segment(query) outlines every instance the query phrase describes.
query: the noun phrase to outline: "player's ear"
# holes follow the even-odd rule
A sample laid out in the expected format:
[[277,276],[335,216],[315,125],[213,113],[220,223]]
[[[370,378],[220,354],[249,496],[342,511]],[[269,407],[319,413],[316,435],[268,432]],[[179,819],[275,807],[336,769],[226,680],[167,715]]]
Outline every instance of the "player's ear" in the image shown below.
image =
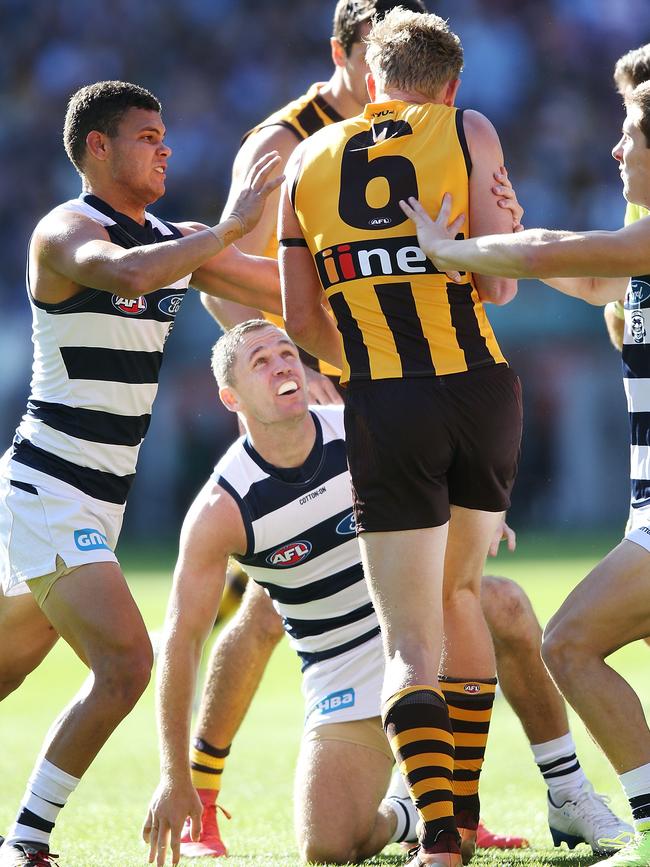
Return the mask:
[[331,57],[335,66],[340,67],[345,67],[347,60],[347,55],[340,41],[335,37],[330,37]]
[[365,75],[366,85],[368,91],[370,102],[374,102],[375,100],[377,91],[376,84],[373,74],[369,72]]
[[235,390],[228,386],[224,386],[219,389],[219,396],[221,401],[227,410],[235,413],[239,411],[240,405],[239,399]]
[[104,133],[96,130],[91,130],[86,137],[86,146],[89,152],[98,160],[105,161],[107,157],[106,141],[107,137]]
[[449,106],[453,106],[461,81],[458,77],[457,79],[453,79],[448,82],[443,90],[442,99],[443,104]]

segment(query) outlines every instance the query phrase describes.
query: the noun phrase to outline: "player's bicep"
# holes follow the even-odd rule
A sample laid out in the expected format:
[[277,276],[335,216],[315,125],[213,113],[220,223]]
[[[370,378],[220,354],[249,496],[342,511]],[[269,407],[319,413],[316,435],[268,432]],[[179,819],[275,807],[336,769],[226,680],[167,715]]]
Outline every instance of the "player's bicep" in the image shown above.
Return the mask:
[[[490,234],[512,234],[512,219],[509,210],[499,207],[497,197],[493,194],[494,174],[503,164],[503,154],[497,132],[487,118],[477,112],[467,110],[462,117],[472,165],[469,181],[469,213],[470,235],[474,237]],[[516,295],[517,285],[516,280],[498,277],[487,277],[476,273],[475,280],[479,294],[485,300],[503,304]]]
[[243,552],[245,545],[245,532],[239,510],[230,496],[216,484],[209,482],[201,491],[186,516],[181,533],[178,558],[174,574],[174,580],[167,613],[167,628],[181,628],[188,633],[205,638],[214,622],[222,596],[228,559],[231,553]]

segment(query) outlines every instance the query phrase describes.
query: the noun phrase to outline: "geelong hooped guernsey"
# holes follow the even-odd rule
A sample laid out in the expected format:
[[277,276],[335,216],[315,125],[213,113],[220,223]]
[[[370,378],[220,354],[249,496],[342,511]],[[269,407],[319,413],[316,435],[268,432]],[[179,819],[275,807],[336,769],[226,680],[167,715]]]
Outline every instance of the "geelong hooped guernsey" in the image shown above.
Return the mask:
[[630,425],[631,460],[631,505],[634,510],[650,504],[650,311],[650,275],[631,278],[624,303],[625,322],[624,339],[622,354],[623,379],[628,405]]
[[[45,304],[32,298],[28,274],[28,291],[33,317],[34,358],[31,390],[26,412],[17,430],[10,460],[61,481],[98,500],[123,505],[134,477],[139,449],[149,425],[152,406],[156,394],[164,346],[189,283],[190,276],[135,300],[87,287],[72,298],[59,304]],[[167,241],[181,236],[180,230],[148,213],[144,227],[93,195],[85,194],[61,207],[87,216],[105,227],[112,242],[124,248]]]
[[[465,137],[461,112],[442,104],[411,104],[396,100],[367,105],[363,115],[323,128],[301,146],[301,161],[291,192],[291,200],[342,337],[344,364],[342,381],[445,375],[505,363],[470,274],[461,285],[452,282],[435,268],[418,245],[413,226],[399,207],[399,200],[417,196],[427,211],[436,213],[445,192],[453,194],[454,215],[468,214],[471,161]],[[471,233],[467,220],[462,231]]]
[[311,407],[317,433],[315,446],[303,467],[293,470],[278,469],[265,462],[244,437],[235,442],[217,465],[213,477],[238,503],[246,529],[247,551],[237,558],[251,578],[266,589],[282,617],[290,642],[301,658],[303,671],[313,664],[339,656],[379,636],[379,624],[366,588],[352,513],[350,478],[346,458],[342,407]]

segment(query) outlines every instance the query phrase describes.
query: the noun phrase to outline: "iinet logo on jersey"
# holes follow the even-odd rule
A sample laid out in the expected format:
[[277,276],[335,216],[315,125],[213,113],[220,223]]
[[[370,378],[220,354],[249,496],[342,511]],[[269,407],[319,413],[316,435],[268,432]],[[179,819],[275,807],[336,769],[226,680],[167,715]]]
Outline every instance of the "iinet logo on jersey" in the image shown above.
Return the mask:
[[440,274],[418,245],[416,236],[405,236],[394,238],[384,238],[377,242],[369,240],[340,244],[323,249],[315,255],[315,262],[323,285],[325,289],[337,284],[367,277],[386,276],[412,276],[420,274]]

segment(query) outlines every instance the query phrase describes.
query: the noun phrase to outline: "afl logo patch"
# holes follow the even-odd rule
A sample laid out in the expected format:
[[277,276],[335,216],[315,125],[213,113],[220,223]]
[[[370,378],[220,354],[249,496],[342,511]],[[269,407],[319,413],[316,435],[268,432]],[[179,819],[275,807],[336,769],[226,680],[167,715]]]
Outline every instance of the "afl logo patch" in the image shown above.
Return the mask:
[[160,300],[158,304],[158,308],[162,313],[171,317],[175,317],[179,311],[183,300],[184,295],[169,295]]
[[123,313],[129,315],[139,315],[146,311],[147,307],[147,302],[145,297],[141,296],[135,299],[131,299],[113,295],[112,298],[112,302],[114,307]]
[[463,688],[466,693],[480,693],[481,689],[480,684],[476,683],[466,683]]
[[356,524],[354,514],[351,513],[340,521],[336,528],[336,533],[339,535],[347,535],[354,534],[356,530]]
[[305,560],[311,552],[312,546],[310,542],[306,541],[298,541],[289,543],[277,549],[266,557],[266,561],[269,565],[277,567],[285,567],[294,566]]

